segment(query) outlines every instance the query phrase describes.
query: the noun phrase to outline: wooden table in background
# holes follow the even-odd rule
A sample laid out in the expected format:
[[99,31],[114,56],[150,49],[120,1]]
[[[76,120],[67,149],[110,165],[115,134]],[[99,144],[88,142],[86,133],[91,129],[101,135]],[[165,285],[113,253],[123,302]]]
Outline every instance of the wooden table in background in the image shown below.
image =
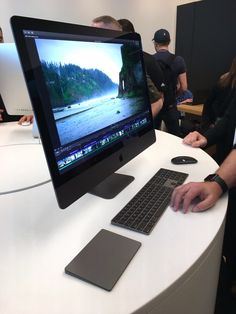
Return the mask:
[[203,104],[193,105],[185,104],[181,104],[177,106],[178,111],[183,112],[187,114],[193,114],[191,115],[201,116],[202,114],[203,108]]

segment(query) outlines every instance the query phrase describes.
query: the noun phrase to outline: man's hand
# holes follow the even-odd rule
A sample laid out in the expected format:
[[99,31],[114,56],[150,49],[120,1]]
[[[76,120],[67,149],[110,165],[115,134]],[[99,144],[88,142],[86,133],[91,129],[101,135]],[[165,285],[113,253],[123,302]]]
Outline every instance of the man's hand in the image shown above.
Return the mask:
[[191,182],[180,186],[176,188],[173,192],[171,200],[171,204],[170,204],[174,211],[182,210],[184,214],[189,211],[197,212],[206,210],[213,206],[222,194],[222,191],[218,183],[214,182]]
[[18,124],[22,124],[24,122],[28,122],[32,123],[33,121],[33,115],[26,115],[22,116],[18,122]]
[[192,132],[191,132],[183,139],[183,143],[189,145],[191,145],[193,147],[205,147],[207,144],[207,140],[203,135],[196,131]]

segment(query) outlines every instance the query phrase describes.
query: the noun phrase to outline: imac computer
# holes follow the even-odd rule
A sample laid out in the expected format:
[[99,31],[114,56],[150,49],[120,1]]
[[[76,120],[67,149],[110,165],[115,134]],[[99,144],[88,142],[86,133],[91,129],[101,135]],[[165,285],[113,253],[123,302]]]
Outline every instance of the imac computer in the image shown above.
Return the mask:
[[[140,35],[135,33],[129,34],[110,30],[45,20],[16,16],[12,16],[11,23],[16,44],[40,133],[56,196],[60,208],[65,208],[87,192],[97,192],[108,198],[117,194],[106,190],[110,187],[118,192],[120,188],[133,179],[123,176],[117,176],[113,173],[156,141],[149,98],[147,88]],[[112,183],[118,181],[119,188]]]
[[33,113],[32,108],[24,77],[21,67],[18,54],[14,43],[2,43],[0,46],[0,93],[7,112],[10,115],[28,115]]

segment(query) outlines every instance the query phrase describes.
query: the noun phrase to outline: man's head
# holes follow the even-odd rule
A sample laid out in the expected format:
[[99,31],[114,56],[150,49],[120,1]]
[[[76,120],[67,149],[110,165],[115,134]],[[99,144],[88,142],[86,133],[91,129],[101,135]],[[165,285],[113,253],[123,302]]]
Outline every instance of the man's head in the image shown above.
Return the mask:
[[118,21],[112,17],[107,15],[103,15],[105,16],[96,17],[98,18],[93,19],[92,24],[92,26],[100,28],[110,29],[113,30],[122,31],[122,28]]
[[156,48],[157,45],[158,46],[168,46],[170,43],[170,35],[168,31],[164,29],[160,29],[156,31],[154,35],[153,40]]

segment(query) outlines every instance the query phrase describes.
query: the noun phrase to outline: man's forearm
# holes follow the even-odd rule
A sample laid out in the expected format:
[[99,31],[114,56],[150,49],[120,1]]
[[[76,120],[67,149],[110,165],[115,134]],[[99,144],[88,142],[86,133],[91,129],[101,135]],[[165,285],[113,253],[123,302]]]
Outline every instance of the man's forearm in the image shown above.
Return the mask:
[[226,183],[229,189],[230,188],[236,186],[236,149],[233,149],[231,152],[221,165],[220,167],[216,172]]

